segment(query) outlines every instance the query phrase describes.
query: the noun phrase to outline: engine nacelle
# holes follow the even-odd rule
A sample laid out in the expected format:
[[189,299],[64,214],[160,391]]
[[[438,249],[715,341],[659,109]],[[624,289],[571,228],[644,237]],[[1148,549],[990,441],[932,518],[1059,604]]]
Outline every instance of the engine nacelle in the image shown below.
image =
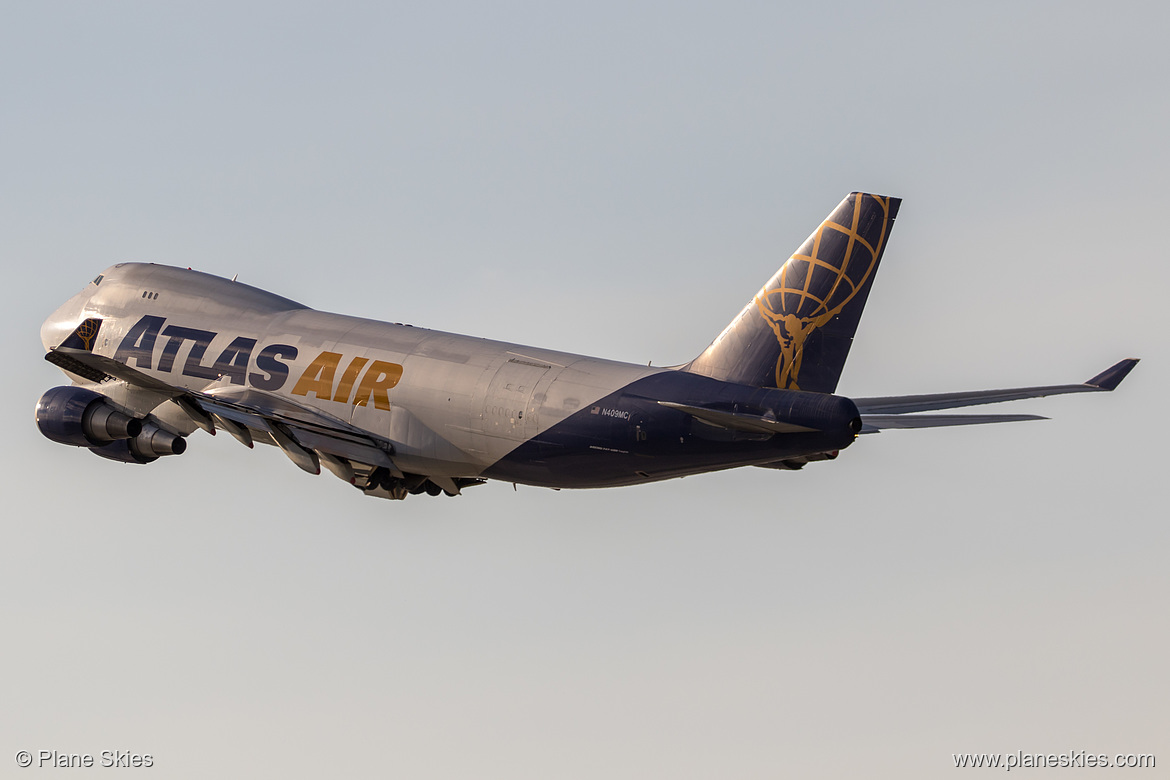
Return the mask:
[[141,421],[120,412],[101,394],[81,387],[62,386],[50,389],[39,400],[36,408],[35,417],[39,430],[48,438],[62,444],[85,447],[99,447],[115,441],[131,439],[140,435],[143,428]]
[[162,456],[182,454],[186,448],[186,438],[169,432],[151,423],[146,423],[139,434],[133,438],[120,440],[98,447],[91,447],[91,451],[101,457],[121,462],[143,464],[153,462]]

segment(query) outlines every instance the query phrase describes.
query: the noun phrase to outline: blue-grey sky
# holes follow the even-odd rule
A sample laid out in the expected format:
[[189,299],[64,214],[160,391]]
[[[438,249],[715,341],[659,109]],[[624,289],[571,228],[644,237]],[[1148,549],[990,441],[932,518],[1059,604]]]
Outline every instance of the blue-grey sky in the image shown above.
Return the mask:
[[[1146,752],[1170,766],[1170,524],[1166,520],[1167,254],[1170,16],[1164,3],[892,3],[6,3],[0,26],[0,256],[5,274],[3,515],[0,564],[4,657],[0,679],[0,776],[24,776],[11,759],[17,750],[150,752],[153,777],[647,778],[940,777],[958,752]],[[748,469],[629,489],[559,492],[491,483],[453,499],[370,500],[328,475],[308,478],[272,448],[247,451],[227,437],[193,436],[187,455],[142,467],[114,464],[41,438],[31,419],[37,397],[62,378],[41,356],[40,321],[106,266],[126,259],[186,266],[243,280],[319,308],[644,363],[677,364],[697,354],[849,190],[905,198],[839,391],[861,396],[1082,381],[1124,356],[1145,360],[1114,395],[1042,399],[1009,409],[1052,416],[1051,422],[880,434],[797,474]]]

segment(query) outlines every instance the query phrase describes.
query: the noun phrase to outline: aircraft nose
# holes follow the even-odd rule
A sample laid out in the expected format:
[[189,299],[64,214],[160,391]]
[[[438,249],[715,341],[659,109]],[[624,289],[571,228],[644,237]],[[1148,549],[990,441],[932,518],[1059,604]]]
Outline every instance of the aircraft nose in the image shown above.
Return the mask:
[[83,314],[88,296],[83,293],[79,293],[57,309],[45,320],[40,329],[40,338],[46,351],[60,345],[79,324],[84,319]]

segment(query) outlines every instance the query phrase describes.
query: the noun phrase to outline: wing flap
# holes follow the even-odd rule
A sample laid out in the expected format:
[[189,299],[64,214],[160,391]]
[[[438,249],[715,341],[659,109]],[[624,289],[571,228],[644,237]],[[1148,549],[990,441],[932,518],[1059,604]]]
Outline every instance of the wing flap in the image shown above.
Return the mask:
[[[280,435],[300,448],[348,460],[386,468],[397,477],[401,473],[390,457],[394,449],[389,441],[381,442],[359,428],[267,394],[248,391],[245,402],[234,401],[214,393],[198,394],[197,401],[202,410],[222,419],[229,424],[225,428],[232,434],[231,425],[241,426],[246,430],[266,432],[289,455],[289,450],[281,440]],[[290,455],[294,462],[303,469],[309,462]],[[319,462],[315,469],[305,469],[319,474]]]
[[[218,427],[222,427],[247,446],[257,432],[263,440],[275,442],[298,466],[311,473],[320,473],[320,466],[315,456],[304,451],[318,450],[337,457],[387,468],[393,475],[402,476],[391,457],[393,444],[342,420],[271,394],[235,386],[214,387],[206,392],[192,391],[170,385],[111,358],[73,347],[61,346],[50,351],[45,359],[73,373],[98,382],[117,379],[158,396],[159,401],[172,400],[200,427],[213,435]],[[227,424],[217,427],[213,414]]]
[[263,420],[269,434],[279,447],[295,465],[310,474],[319,475],[321,470],[319,455],[313,450],[302,446],[284,426],[274,420]]
[[219,414],[212,413],[211,415],[217,429],[221,429],[225,430],[242,444],[251,449],[254,445],[251,430],[247,425],[241,424]]

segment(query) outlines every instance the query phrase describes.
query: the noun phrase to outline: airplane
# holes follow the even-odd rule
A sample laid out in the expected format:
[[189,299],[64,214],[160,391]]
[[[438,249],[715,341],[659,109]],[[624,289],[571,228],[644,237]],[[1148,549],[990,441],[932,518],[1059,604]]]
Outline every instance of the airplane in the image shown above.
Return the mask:
[[1069,393],[1113,391],[1139,361],[1127,358],[1081,384],[891,397],[849,398],[834,393],[901,202],[898,198],[851,192],[704,350],[684,366],[644,366],[324,312],[243,283],[192,270],[145,263],[121,263],[108,268],[52,314],[40,328],[47,359],[73,382],[47,390],[36,406],[35,421],[44,436],[117,462],[140,464],[183,453],[190,433],[224,431],[249,448],[258,443],[276,446],[297,466],[314,475],[326,469],[370,496],[400,500],[409,495],[456,495],[489,479],[559,489],[634,485],[744,466],[793,471],[813,462],[833,460],[859,437],[877,431],[1046,419],[1030,414],[921,414],[997,402]]

